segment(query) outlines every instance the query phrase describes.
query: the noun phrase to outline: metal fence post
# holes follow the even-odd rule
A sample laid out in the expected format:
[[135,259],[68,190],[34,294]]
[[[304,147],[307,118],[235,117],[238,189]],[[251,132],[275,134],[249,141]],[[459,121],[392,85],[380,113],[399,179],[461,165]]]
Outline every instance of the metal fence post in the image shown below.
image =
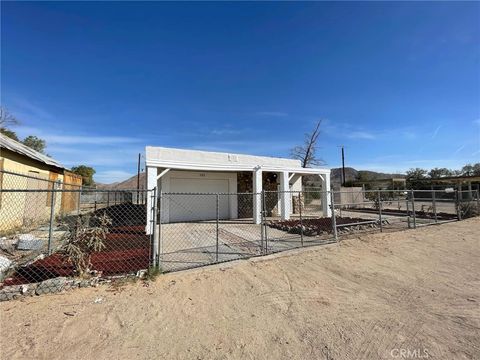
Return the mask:
[[52,186],[51,198],[50,205],[50,217],[49,224],[48,245],[48,254],[50,255],[52,252],[52,241],[53,233],[54,219],[55,213],[56,187],[56,183],[53,183]]
[[[158,236],[157,234],[158,240],[158,261],[159,267],[161,266],[161,262],[163,251],[163,241],[162,220],[162,209],[163,195],[161,190],[156,194],[157,200],[155,214],[158,214]],[[146,199],[146,194],[145,197]]]
[[379,212],[379,217],[380,231],[383,232],[382,212],[382,205],[380,189],[377,194],[378,198]]
[[302,248],[304,246],[303,229],[302,209],[302,200],[301,202],[302,196],[302,194],[303,193],[299,192],[298,201],[300,221],[300,230],[301,240],[301,244]]
[[266,255],[268,252],[268,238],[266,222],[266,200],[265,191],[266,190],[262,189],[262,202],[261,211],[262,215],[261,217],[261,221],[264,231],[264,244],[265,248],[264,250],[262,249]]
[[[331,209],[332,215],[331,220],[332,228],[334,235],[335,241],[338,241],[337,227],[336,224],[335,206],[334,199],[334,193],[331,189],[330,191],[331,203]],[[327,192],[328,194],[328,189]]]
[[343,192],[342,191],[342,187],[340,187],[339,194],[340,201],[339,208],[339,216],[341,219],[342,215],[342,203],[344,202],[343,199],[343,195],[342,197]]
[[152,205],[151,209],[152,217],[151,221],[152,229],[152,239],[153,247],[152,262],[155,267],[159,266],[159,255],[158,257],[159,245],[157,239],[156,223],[157,219],[156,208],[157,197],[156,195],[157,189],[156,187],[152,189]]
[[411,227],[411,223],[410,208],[409,204],[410,202],[408,196],[408,192],[406,192],[406,203],[407,219],[408,226],[409,230]]
[[219,248],[219,195],[217,192],[216,197],[216,262],[218,262]]
[[480,186],[477,186],[476,194],[477,206],[477,210],[478,214],[476,215],[480,215],[480,189],[478,187]]
[[[261,219],[260,223],[261,241],[260,245],[261,249],[261,254],[265,253],[264,252],[264,231],[266,234],[266,230],[264,228],[263,208],[263,197],[261,200]],[[255,198],[257,195],[258,194],[254,194]]]
[[415,205],[414,190],[411,190],[411,196],[412,206],[413,222],[413,226],[415,230],[416,228],[416,218]]
[[436,223],[438,222],[436,206],[436,197],[435,190],[432,190],[432,208],[434,212],[434,216],[435,222]]
[[77,213],[78,211],[77,215],[79,215],[81,210],[81,197],[82,189],[80,186],[79,189],[78,196],[77,203],[78,201],[77,206]]
[[461,207],[461,197],[462,199],[461,189],[460,192],[457,188],[456,193],[456,199],[457,217],[458,221],[462,220]]

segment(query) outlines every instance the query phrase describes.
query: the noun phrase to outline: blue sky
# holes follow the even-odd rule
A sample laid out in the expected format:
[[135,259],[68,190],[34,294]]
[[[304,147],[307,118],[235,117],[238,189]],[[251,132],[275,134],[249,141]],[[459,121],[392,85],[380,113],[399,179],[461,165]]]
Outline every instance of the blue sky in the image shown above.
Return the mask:
[[35,134],[48,140],[47,152],[67,165],[86,164],[97,168],[96,181],[105,182],[121,180],[136,172],[136,158],[146,145],[154,145],[277,156],[289,156],[289,149],[303,141],[303,136],[319,119],[323,119],[320,154],[331,168],[341,165],[338,145],[346,145],[346,165],[361,169],[400,172],[412,167],[441,167],[458,168],[467,162],[480,162],[480,2],[330,3],[199,3],[55,2],[27,3],[1,2],[1,102],[23,122],[16,130],[21,135]]

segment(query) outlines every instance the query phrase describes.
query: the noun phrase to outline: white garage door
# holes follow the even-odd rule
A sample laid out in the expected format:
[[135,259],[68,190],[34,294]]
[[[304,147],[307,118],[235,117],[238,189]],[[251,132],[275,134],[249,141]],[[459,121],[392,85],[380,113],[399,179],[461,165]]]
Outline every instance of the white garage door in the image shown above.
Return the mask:
[[[216,197],[215,193],[228,193],[228,179],[193,179],[171,178],[170,183],[170,193],[193,193],[183,195],[175,194],[169,195],[169,218],[170,222],[192,221],[205,220],[211,220],[216,219]],[[229,219],[229,201],[228,196],[219,196],[219,219]],[[198,195],[194,193],[210,193],[210,195]]]

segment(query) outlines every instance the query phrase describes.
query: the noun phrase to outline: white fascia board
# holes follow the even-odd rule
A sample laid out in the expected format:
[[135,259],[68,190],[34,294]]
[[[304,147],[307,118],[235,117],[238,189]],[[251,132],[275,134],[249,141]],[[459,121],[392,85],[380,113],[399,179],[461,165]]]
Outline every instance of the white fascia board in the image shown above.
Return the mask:
[[[146,166],[153,167],[166,168],[174,170],[210,171],[254,171],[259,166],[253,166],[249,164],[241,165],[243,164],[201,164],[182,162],[170,162],[155,160],[146,160]],[[330,174],[330,169],[311,168],[283,167],[263,165],[265,166],[261,166],[262,171],[277,172],[286,172],[300,174]]]
[[154,160],[145,161],[147,166],[163,168],[169,168],[173,170],[182,170],[205,171],[254,171],[254,167],[250,165],[246,165],[234,164],[230,165],[212,164],[202,164],[179,162],[170,162]]

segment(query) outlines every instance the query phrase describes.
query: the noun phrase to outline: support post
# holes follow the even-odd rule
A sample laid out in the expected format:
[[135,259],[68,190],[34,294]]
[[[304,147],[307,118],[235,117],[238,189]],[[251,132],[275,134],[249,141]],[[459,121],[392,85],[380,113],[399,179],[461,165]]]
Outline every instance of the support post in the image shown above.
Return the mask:
[[480,215],[480,188],[479,190],[480,186],[480,185],[478,186],[477,187],[476,193],[477,209],[477,215]]
[[434,213],[435,224],[436,223],[438,222],[436,206],[436,196],[434,188],[432,191],[432,209]]
[[[459,221],[462,220],[461,208],[462,196],[461,191],[457,190],[456,195],[456,204],[457,214],[457,218]],[[460,188],[461,190],[461,187]]]
[[[157,168],[153,167],[147,167],[146,169],[147,187],[147,191],[153,191],[156,187],[157,189]],[[149,211],[147,211],[147,215],[146,232],[147,236],[152,234],[152,230],[150,225],[152,220],[152,213]],[[152,209],[153,206],[152,201],[153,201],[152,196],[147,196],[147,209]]]
[[138,156],[137,173],[137,202],[135,203],[139,204],[139,199],[140,191],[139,193],[140,185],[140,167],[141,157],[141,153],[139,153]]
[[298,195],[299,210],[300,222],[300,228],[301,244],[302,248],[304,245],[303,231],[303,227],[302,208],[302,192],[299,192]]
[[323,176],[321,176],[322,180],[322,208],[323,216],[327,217],[331,217],[332,215],[332,203],[331,201],[333,192],[330,192],[330,171],[326,172],[328,173],[323,174]]
[[416,228],[416,220],[415,203],[414,194],[414,190],[411,190],[411,196],[412,206],[413,222],[413,226],[415,230]]
[[80,190],[78,193],[77,202],[77,215],[80,215],[81,209],[81,199],[82,187],[79,187],[79,191]]
[[411,229],[411,220],[410,211],[409,207],[410,209],[409,203],[408,192],[406,195],[406,204],[407,218],[408,228]]
[[332,191],[328,191],[327,194],[331,200],[330,202],[331,208],[331,215],[332,213],[331,220],[332,228],[335,240],[336,241],[338,241],[337,229],[335,213],[334,192]]
[[50,210],[49,233],[48,238],[48,254],[50,255],[52,252],[52,243],[53,229],[54,223],[55,209],[56,187],[57,183],[55,181],[52,186],[51,198],[50,205],[51,209]]
[[379,212],[379,219],[380,231],[383,232],[383,228],[382,213],[382,205],[381,194],[380,189],[377,194],[378,198]]
[[152,260],[153,266],[159,266],[159,245],[158,238],[159,240],[158,234],[156,230],[156,221],[157,215],[156,217],[157,210],[156,212],[157,195],[156,197],[157,188],[152,189],[151,203],[152,205],[150,213],[151,213],[150,219],[150,223],[152,239],[153,244],[152,249]]
[[262,198],[262,171],[261,167],[254,168],[253,177],[253,190],[254,194],[253,195],[253,220],[255,224],[261,224]]
[[218,262],[219,252],[219,194],[216,194],[216,262]]
[[[163,255],[163,241],[162,220],[162,206],[163,196],[162,191],[157,189],[156,193],[157,197],[155,210],[155,214],[158,214],[158,246],[159,260],[159,264],[160,264],[162,253]],[[157,221],[157,217],[155,220]]]
[[266,221],[266,199],[265,192],[266,191],[262,190],[261,198],[262,200],[262,204],[261,217],[262,215],[261,222],[261,227],[263,227],[265,236],[264,239],[264,244],[265,246],[263,250],[262,248],[262,254],[267,254],[268,252],[268,235]]
[[264,207],[264,195],[262,191],[262,195],[261,202],[262,202],[261,207],[261,222],[260,226],[261,238],[261,249],[260,249],[262,256],[264,253],[264,248],[265,248],[264,244],[264,240],[266,237],[266,227],[264,219],[264,212],[265,214]]
[[280,173],[280,192],[281,214],[281,219],[284,220],[289,220],[290,218],[291,192],[290,194],[289,183],[289,173],[285,171],[284,171]]

